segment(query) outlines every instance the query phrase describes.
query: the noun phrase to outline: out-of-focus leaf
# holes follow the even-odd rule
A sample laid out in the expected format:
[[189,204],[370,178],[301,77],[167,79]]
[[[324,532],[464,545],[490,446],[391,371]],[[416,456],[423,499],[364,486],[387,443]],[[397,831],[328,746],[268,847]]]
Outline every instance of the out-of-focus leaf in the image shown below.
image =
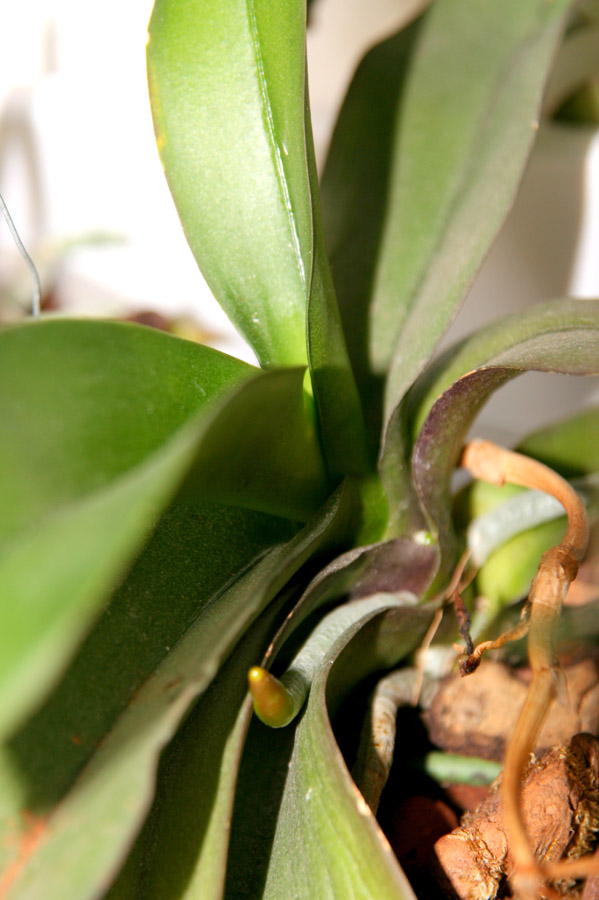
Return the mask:
[[[477,591],[499,608],[527,594],[543,553],[562,539],[566,526],[566,517],[563,513],[536,524],[521,518],[514,521],[517,530],[482,561],[478,560]],[[599,467],[599,410],[590,409],[548,427],[540,429],[523,440],[516,449],[541,461],[566,477],[575,479],[572,484],[584,496],[591,523],[596,520],[599,500],[597,474]],[[504,515],[502,510],[532,493],[519,487],[507,484],[500,487],[481,481],[474,481],[459,493],[454,509],[454,518],[458,530],[469,530],[469,536],[477,521],[498,519]]]
[[[560,0],[549,5],[541,0],[512,0],[500,8],[491,0],[481,0],[474,11],[453,0],[445,4],[447,18],[440,10],[433,48],[435,64],[426,71],[426,80],[433,93],[427,104],[414,110],[419,122],[409,122],[407,113],[401,126],[416,144],[406,148],[404,171],[401,158],[398,163],[397,196],[398,222],[384,235],[388,253],[380,280],[386,288],[388,310],[381,316],[376,298],[372,344],[377,345],[393,322],[394,298],[408,296],[409,312],[398,327],[385,392],[385,420],[386,424],[451,322],[513,202],[538,125],[544,87],[572,0]],[[417,126],[429,115],[435,134],[423,136]],[[436,171],[435,185],[426,184],[428,171]],[[439,39],[449,58],[437,52]],[[460,20],[449,19],[449,6]],[[455,42],[456,27],[463,39]],[[407,259],[408,274],[402,269]],[[405,99],[409,109],[412,98]]]
[[513,538],[492,554],[477,575],[477,590],[493,604],[506,605],[527,595],[543,554],[546,550],[560,542],[566,530],[567,521],[563,518],[544,523]]
[[94,321],[45,320],[4,330],[0,335],[0,368],[2,436],[0,443],[0,473],[3,501],[0,507],[0,539],[12,538],[25,526],[112,482],[145,460],[197,414],[243,381],[258,374],[258,370],[212,349],[175,338],[155,330],[129,324]]
[[549,116],[555,114],[561,105],[599,76],[599,27],[577,29],[566,38],[557,59],[549,80],[544,100],[544,114]]
[[594,408],[583,411],[568,419],[538,430],[524,439],[517,448],[520,452],[533,457],[555,469],[566,478],[580,477],[599,471],[599,409]]
[[[349,628],[324,657],[313,682],[307,707],[296,726],[274,732],[253,719],[242,761],[233,823],[230,859],[225,896],[242,900],[259,896],[273,900],[350,897],[357,898],[414,898],[412,892],[366,804],[350,778],[329,723],[329,709],[334,713],[356,683],[374,670],[392,665],[420,642],[431,615],[430,609],[409,605],[380,616],[369,615]],[[271,764],[267,769],[262,762],[267,753]]]
[[300,0],[205,0],[201,3],[158,0],[152,15],[148,53],[149,84],[158,147],[188,241],[207,280],[219,302],[265,366],[305,364],[305,310],[311,276],[312,230],[304,119],[305,71],[305,3]]
[[[348,493],[341,493],[297,536],[288,541],[284,524],[255,513],[229,511],[219,525],[218,510],[185,505],[181,500],[166,515],[114,601],[106,611],[52,697],[40,711],[8,744],[1,761],[3,807],[2,848],[5,881],[11,882],[11,899],[81,900],[98,896],[108,887],[150,804],[158,755],[196,695],[205,689],[240,636],[310,555],[344,538],[353,505]],[[39,843],[32,845],[27,831],[18,833],[23,809],[43,822]],[[197,580],[202,565],[213,572],[212,580]],[[25,842],[31,850],[27,856],[19,852]]]
[[512,0],[499,5],[493,0],[480,0],[466,5],[458,0],[437,1],[406,33],[393,38],[367,55],[351,87],[337,127],[323,181],[325,224],[346,332],[360,324],[350,350],[363,391],[363,374],[380,380],[390,366],[385,398],[384,423],[388,423],[403,395],[426,363],[457,309],[511,205],[533,139],[544,85],[570,1]]
[[143,543],[192,459],[200,425],[217,401],[258,371],[217,352],[135,326],[95,322],[51,321],[9,329],[0,335],[0,416],[4,425],[0,445],[0,478],[3,500],[0,510],[0,645],[0,732],[5,733],[16,725],[59,672],[103,598],[115,587],[127,562]]
[[469,429],[477,414],[492,392],[515,376],[529,370],[561,372],[565,374],[599,374],[599,301],[565,301],[539,307],[527,314],[514,316],[478,333],[441,358],[428,376],[415,386],[409,400],[414,433],[418,433],[412,456],[412,471],[419,497],[443,550],[445,567],[451,564],[453,538],[450,511],[450,478]]

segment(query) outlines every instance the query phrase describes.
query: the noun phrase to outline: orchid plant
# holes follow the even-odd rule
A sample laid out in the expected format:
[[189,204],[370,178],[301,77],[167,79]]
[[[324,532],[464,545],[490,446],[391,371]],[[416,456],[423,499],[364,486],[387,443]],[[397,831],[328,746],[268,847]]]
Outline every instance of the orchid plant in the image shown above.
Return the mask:
[[[503,495],[470,507],[465,524],[453,520],[451,480],[471,425],[490,394],[526,370],[599,375],[599,301],[559,299],[495,323],[436,357],[435,353],[512,204],[549,94],[554,108],[594,76],[597,54],[575,51],[597,37],[596,9],[566,0],[437,0],[365,56],[346,95],[319,186],[313,152],[305,57],[306,0],[155,0],[148,49],[149,84],[158,148],[188,242],[212,291],[260,361],[256,367],[195,343],[129,323],[43,317],[0,331],[1,420],[0,603],[0,899],[5,900],[244,900],[297,898],[407,900],[415,895],[348,770],[335,735],[343,718],[359,733],[362,707],[346,702],[364,680],[402,665],[422,643],[468,541],[467,526],[483,511],[498,523],[493,553],[481,559],[478,576],[496,610],[526,593],[544,549],[561,541],[565,521],[554,512],[542,522],[520,519],[533,540],[522,554],[502,529]],[[599,414],[594,409],[531,437],[520,450],[586,482],[592,522]],[[561,71],[553,65],[560,45],[577,61]],[[285,671],[295,659],[294,680],[280,693]]]

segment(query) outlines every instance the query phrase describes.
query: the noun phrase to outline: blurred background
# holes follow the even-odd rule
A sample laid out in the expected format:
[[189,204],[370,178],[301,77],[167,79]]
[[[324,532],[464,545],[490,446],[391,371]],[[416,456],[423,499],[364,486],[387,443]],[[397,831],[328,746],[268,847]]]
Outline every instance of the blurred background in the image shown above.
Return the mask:
[[[26,245],[41,271],[46,305],[74,314],[113,316],[161,315],[175,321],[177,333],[198,338],[234,355],[253,361],[253,354],[233,330],[204,283],[184,239],[163,175],[154,143],[145,76],[145,45],[152,0],[105,0],[101,6],[69,0],[22,0],[0,8],[0,188]],[[518,201],[447,340],[460,336],[494,318],[535,302],[560,296],[599,297],[599,140],[596,129],[542,124]],[[421,4],[419,0],[314,0],[310,5],[308,61],[317,158],[321,166],[336,114],[357,61],[370,46],[397,28]],[[483,415],[481,427],[489,437],[503,438],[571,413],[573,407],[599,402],[598,381],[528,374],[503,390]],[[0,228],[0,318],[7,322],[23,315],[31,301],[30,278],[4,224]]]

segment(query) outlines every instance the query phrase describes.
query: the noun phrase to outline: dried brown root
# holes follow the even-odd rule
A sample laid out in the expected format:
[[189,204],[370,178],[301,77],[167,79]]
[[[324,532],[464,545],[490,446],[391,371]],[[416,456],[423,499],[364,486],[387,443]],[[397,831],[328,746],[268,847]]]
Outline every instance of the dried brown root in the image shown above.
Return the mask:
[[[590,852],[595,845],[599,828],[599,743],[595,737],[587,734],[578,734],[566,745],[560,745],[547,752],[541,759],[530,762],[525,773],[521,791],[521,812],[535,863],[542,867],[562,859],[575,860]],[[488,795],[475,812],[466,815],[460,827],[437,841],[435,851],[442,881],[448,883],[459,900],[493,900],[505,878],[514,876],[517,863],[511,851],[502,792],[502,775],[491,788]],[[575,882],[562,880],[547,889],[541,889],[541,896],[574,896],[571,889]]]
[[[528,597],[528,617],[515,631],[519,637],[528,630],[528,647],[532,678],[525,703],[506,751],[502,791],[504,815],[511,852],[516,864],[512,883],[523,900],[537,900],[548,877],[556,877],[555,865],[550,871],[541,867],[534,857],[521,811],[520,797],[524,770],[558,687],[559,677],[555,654],[555,636],[562,605],[570,584],[576,577],[588,544],[589,528],[584,503],[570,485],[554,471],[534,460],[484,441],[473,441],[464,448],[460,463],[475,476],[499,485],[507,482],[544,491],[556,497],[564,506],[568,520],[566,533],[561,543],[547,551],[542,558]],[[595,861],[587,861],[578,865],[577,874],[594,872]],[[492,643],[497,646],[514,637],[513,631]]]

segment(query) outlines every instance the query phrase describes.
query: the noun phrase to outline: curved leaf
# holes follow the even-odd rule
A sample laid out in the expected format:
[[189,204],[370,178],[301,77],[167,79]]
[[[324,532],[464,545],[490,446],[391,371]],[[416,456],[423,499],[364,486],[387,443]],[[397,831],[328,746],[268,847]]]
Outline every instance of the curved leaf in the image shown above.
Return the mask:
[[[0,593],[13,601],[0,610],[0,731],[10,731],[59,672],[100,604],[120,580],[125,566],[142,545],[176,488],[189,507],[196,503],[198,516],[209,503],[216,504],[214,531],[223,517],[218,508],[247,509],[249,514],[230,523],[241,532],[228,537],[230,551],[255,521],[259,538],[265,521],[257,513],[277,517],[279,538],[293,534],[323,504],[330,490],[315,430],[313,409],[305,403],[302,369],[265,373],[211,350],[138,327],[105,323],[60,321],[13,329],[0,335],[1,412],[7,427],[0,445],[1,483],[8,502],[0,513]],[[211,578],[219,561],[213,551],[197,569],[197,579]]]
[[[597,339],[596,333],[599,326],[599,300],[583,300],[565,299],[539,304],[522,313],[510,315],[482,329],[450,348],[433,362],[415,384],[406,400],[406,405],[411,434],[415,438],[438,397],[458,379],[475,369],[505,364],[523,370],[557,371],[572,374],[588,375],[594,373],[596,360],[593,356],[593,348]],[[580,341],[580,353],[576,347],[577,336]],[[546,361],[540,358],[545,349]]]
[[[235,651],[164,758],[156,801],[146,826],[125,868],[107,897],[115,900],[195,898],[218,900],[223,896],[231,819],[239,765],[250,716],[251,704],[247,691],[247,671],[263,654],[269,628],[287,600],[283,597],[260,618]],[[316,576],[284,621],[262,660],[264,665],[296,629],[317,609],[344,595],[361,597],[370,595],[382,583],[421,595],[433,576],[437,558],[435,548],[418,547],[406,541],[351,551],[337,558]],[[184,832],[172,830],[173,821],[187,824]],[[280,739],[271,731],[274,748]],[[273,747],[264,750],[271,758]]]
[[103,487],[144,461],[193,417],[237,385],[260,373],[254,368],[204,346],[174,338],[159,331],[125,323],[45,319],[4,330],[0,334],[0,409],[3,428],[0,444],[0,475],[3,501],[0,507],[0,539],[10,538],[33,521],[40,522],[49,513]]
[[565,420],[541,429],[527,436],[517,447],[519,451],[535,458],[555,469],[566,478],[580,477],[595,472],[599,469],[599,409],[593,408],[581,412]]
[[401,398],[424,365],[447,328],[510,207],[532,142],[544,85],[570,2],[566,0],[548,4],[543,0],[509,0],[499,5],[493,0],[479,0],[466,6],[458,0],[439,0],[408,30],[371,51],[359,68],[342,110],[323,179],[323,201],[328,239],[344,323],[352,338],[351,353],[363,394],[380,404],[383,377],[390,366],[385,398],[384,421],[388,421]]
[[[310,555],[343,537],[351,510],[348,495],[337,495],[311,524],[289,542],[278,523],[262,527],[260,553],[256,522],[245,539],[245,556],[254,543],[253,554],[241,570],[242,546],[232,561],[226,547],[220,551],[224,565],[217,568],[212,584],[199,585],[193,593],[194,576],[204,553],[219,552],[218,517],[213,509],[175,508],[165,516],[117,597],[94,630],[56,692],[41,711],[8,745],[1,761],[4,803],[2,828],[5,883],[10,883],[10,900],[43,896],[51,900],[81,900],[98,896],[108,886],[144,816],[152,795],[158,753],[172,734],[195,696],[205,689],[239,637]],[[24,807],[44,822],[40,839],[25,859],[19,852],[19,818]],[[164,556],[177,563],[164,571]],[[223,531],[231,533],[234,522],[223,522]]]
[[223,894],[230,824],[238,766],[252,709],[247,690],[247,670],[264,653],[269,636],[287,598],[283,597],[268,608],[243,638],[189,718],[163,757],[158,778],[156,798],[148,819],[124,868],[104,900],[174,900],[197,897],[207,900],[220,900]]
[[141,546],[192,460],[197,437],[188,430],[190,422],[204,420],[212,405],[257,371],[213,351],[140,327],[96,322],[49,321],[6,330],[0,336],[0,415],[4,424],[0,450],[0,480],[4,502],[0,510],[0,594],[8,600],[0,609],[0,733],[9,732],[48,688],[104,598],[120,580],[124,566]]
[[187,497],[211,501],[264,512],[305,523],[327,499],[333,486],[327,474],[317,433],[313,403],[304,390],[304,369],[282,369],[262,373],[230,394],[227,401],[213,417],[198,449],[187,483]]
[[[295,898],[388,898],[414,898],[413,893],[376,824],[375,820],[350,778],[330,726],[328,705],[336,709],[355,682],[376,670],[394,664],[420,641],[432,614],[429,609],[407,606],[387,614],[384,619],[370,617],[348,629],[324,658],[313,683],[307,707],[296,727],[273,732],[253,719],[242,763],[236,808],[234,812],[230,864],[225,896],[243,900],[258,896],[280,900]],[[266,753],[272,765],[267,771],[262,763]],[[348,652],[343,652],[350,639],[359,634]]]
[[562,104],[578,91],[582,89],[599,76],[599,27],[578,28],[568,35],[560,52],[548,83],[544,103],[544,113],[549,116],[554,115]]
[[215,296],[265,366],[305,364],[306,360],[305,337],[305,309],[311,274],[312,230],[304,122],[305,61],[304,57],[305,3],[300,0],[206,0],[190,3],[179,0],[157,0],[152,14],[148,52],[149,83],[158,146],[165,170],[190,246]]
[[562,372],[566,374],[599,374],[599,301],[566,301],[536,308],[526,315],[516,315],[480,332],[440,359],[429,376],[416,385],[409,399],[412,420],[416,431],[422,418],[427,416],[415,442],[412,459],[412,472],[420,500],[439,538],[444,554],[445,567],[451,562],[452,538],[449,495],[451,475],[470,427],[481,407],[492,392],[512,378],[527,370]]

